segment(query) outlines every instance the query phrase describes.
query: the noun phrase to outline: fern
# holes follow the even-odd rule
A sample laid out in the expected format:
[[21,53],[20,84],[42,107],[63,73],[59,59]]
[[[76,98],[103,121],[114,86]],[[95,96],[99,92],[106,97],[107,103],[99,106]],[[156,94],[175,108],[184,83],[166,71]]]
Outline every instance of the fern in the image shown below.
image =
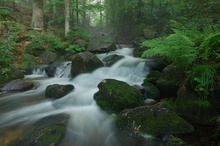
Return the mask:
[[200,46],[200,51],[202,52],[202,56],[201,56],[203,61],[207,61],[211,58],[214,57],[218,58],[219,57],[220,39],[220,33],[212,33],[210,34],[206,37],[204,39]]
[[212,92],[216,89],[216,80],[218,79],[218,75],[216,71],[212,65],[205,64],[201,64],[193,67],[188,73],[190,75],[188,75],[190,82],[191,85],[194,89],[196,91],[203,94],[204,96],[205,97],[206,97]]
[[148,40],[142,43],[144,44],[141,45],[145,46],[150,47],[149,49],[143,52],[142,57],[165,56],[163,57],[165,57],[170,61],[175,64],[183,66],[186,66],[193,62],[196,58],[197,54],[198,53],[194,43],[190,40],[190,38],[185,35],[181,32],[177,30],[174,30],[175,33],[168,36],[169,37],[163,38],[159,38],[152,40]]

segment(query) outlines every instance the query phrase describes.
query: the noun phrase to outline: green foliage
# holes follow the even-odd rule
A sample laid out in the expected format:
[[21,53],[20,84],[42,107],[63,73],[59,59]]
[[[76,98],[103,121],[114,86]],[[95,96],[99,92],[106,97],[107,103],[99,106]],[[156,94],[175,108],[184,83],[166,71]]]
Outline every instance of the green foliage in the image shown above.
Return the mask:
[[165,57],[171,62],[177,65],[186,66],[192,63],[196,58],[198,52],[197,51],[195,47],[194,48],[195,44],[190,40],[190,38],[186,36],[186,35],[179,31],[175,30],[175,33],[168,36],[169,37],[163,38],[163,37],[151,40],[148,40],[143,42],[143,46],[151,47],[149,49],[143,52],[142,57],[146,57],[161,56]]
[[75,45],[71,45],[67,48],[65,50],[69,52],[82,52],[86,50],[84,47],[80,47],[80,46],[73,44]]
[[215,58],[220,59],[220,33],[212,33],[210,34],[204,38],[204,39],[200,46],[200,51],[203,52],[201,57],[203,61],[208,61],[209,59],[213,59]]
[[200,93],[201,93],[206,97],[212,92],[216,89],[216,82],[218,78],[218,75],[215,69],[212,65],[204,64],[200,64],[195,66],[194,66],[191,70],[187,72],[188,74],[189,81],[191,85],[194,89],[194,90],[199,92]]
[[66,40],[67,38],[67,40],[70,44],[74,44],[76,40],[81,39],[86,40],[84,41],[89,41],[91,36],[90,35],[90,34],[81,28],[79,28],[79,27],[75,29],[70,31],[67,35]]
[[0,74],[4,76],[8,76],[6,75],[10,72],[10,68],[13,64],[13,63],[15,60],[14,50],[16,46],[16,37],[12,35],[11,35],[5,40],[1,40],[0,38],[0,52],[1,56],[0,61]]
[[54,35],[50,33],[41,34],[41,33],[36,32],[33,34],[29,34],[30,36],[30,40],[31,42],[32,43],[28,44],[26,52],[33,55],[38,56],[45,50],[55,51],[64,50],[64,49],[67,45],[67,43],[61,41],[61,39],[60,39]]

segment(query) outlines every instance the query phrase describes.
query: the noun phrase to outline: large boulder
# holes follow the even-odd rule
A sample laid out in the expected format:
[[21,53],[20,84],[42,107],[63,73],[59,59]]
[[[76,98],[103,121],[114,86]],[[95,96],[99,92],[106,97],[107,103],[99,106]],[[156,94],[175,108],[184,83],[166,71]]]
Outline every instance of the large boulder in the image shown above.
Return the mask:
[[62,97],[66,95],[74,89],[74,86],[72,84],[66,85],[52,84],[54,85],[51,85],[47,86],[47,87],[45,91],[45,96],[49,98],[52,98],[57,99]]
[[208,119],[212,118],[216,113],[215,112],[214,106],[212,101],[206,98],[201,97],[199,94],[194,91],[187,91],[187,94],[181,87],[178,91],[177,97],[174,104],[173,109],[176,113],[180,115],[185,117],[189,117],[195,119],[200,122],[208,122]]
[[90,52],[83,52],[79,53],[75,55],[74,56],[72,60],[71,73],[71,77],[74,77],[82,73],[92,72],[93,71],[98,68],[103,66],[102,62],[92,53]]
[[178,67],[171,64],[172,65],[169,65],[165,68],[164,68],[159,77],[157,81],[156,80],[156,85],[157,87],[160,91],[161,95],[167,97],[172,96],[176,97],[177,95],[177,90],[179,89],[178,84],[180,76],[181,73],[179,68]]
[[126,83],[121,81],[119,81],[112,79],[106,79],[104,80],[98,84],[99,91],[96,94],[95,92],[94,99],[95,99],[97,104],[99,105],[101,109],[111,112],[115,112],[118,113],[125,109],[129,108],[133,108],[144,104],[144,100],[143,96],[140,92],[140,91],[132,87]]
[[42,59],[42,63],[44,64],[48,64],[54,62],[56,59],[57,61],[58,56],[53,52],[49,51],[44,51],[46,52],[42,52],[44,53],[40,55],[41,59]]
[[9,144],[11,146],[50,146],[59,145],[62,141],[65,135],[66,131],[66,127],[69,117],[68,115],[64,114],[58,114],[60,115],[55,115],[46,117],[40,120],[29,127],[30,126],[26,126],[27,130],[26,128],[24,131],[19,137]]
[[27,80],[15,79],[17,80],[14,80],[6,84],[2,89],[2,91],[7,92],[22,91],[26,91],[32,89],[34,86],[35,85],[31,82]]
[[137,135],[138,136],[144,136],[142,137],[152,136],[157,138],[161,138],[168,134],[176,134],[189,133],[194,131],[194,128],[188,123],[183,119],[170,110],[165,108],[164,108],[162,104],[158,103],[159,104],[148,106],[142,106],[129,110],[122,111],[118,116],[116,120],[116,124],[118,128],[122,129]]

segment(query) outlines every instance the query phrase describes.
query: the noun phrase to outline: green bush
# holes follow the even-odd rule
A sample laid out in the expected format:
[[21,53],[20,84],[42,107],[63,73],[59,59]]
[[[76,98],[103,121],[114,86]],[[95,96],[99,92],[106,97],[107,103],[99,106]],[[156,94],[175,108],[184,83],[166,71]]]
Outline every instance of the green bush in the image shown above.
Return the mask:
[[14,52],[16,45],[16,37],[12,35],[11,35],[5,40],[1,40],[0,38],[0,55],[1,53],[0,62],[0,72],[1,76],[4,75],[2,76],[7,76],[10,71],[10,68],[13,64],[16,59],[16,55],[15,57]]
[[50,33],[40,34],[42,33],[36,32],[32,34],[32,33],[29,34],[31,43],[29,44],[28,44],[26,52],[33,55],[38,56],[44,51],[47,49],[47,50],[54,51],[64,50],[67,45],[68,44],[64,42],[63,43],[61,39]]
[[80,47],[80,46],[73,44],[75,45],[70,45],[69,47],[65,49],[67,52],[74,52],[72,53],[78,52],[82,52],[86,50],[84,47]]

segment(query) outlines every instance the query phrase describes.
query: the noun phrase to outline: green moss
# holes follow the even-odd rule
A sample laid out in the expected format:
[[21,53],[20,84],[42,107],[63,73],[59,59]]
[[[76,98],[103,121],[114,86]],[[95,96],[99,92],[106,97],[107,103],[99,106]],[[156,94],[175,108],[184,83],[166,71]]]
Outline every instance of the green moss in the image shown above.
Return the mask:
[[210,100],[205,98],[200,97],[194,92],[188,93],[185,95],[179,91],[178,94],[178,96],[175,102],[174,107],[174,111],[183,116],[186,116],[200,119],[204,119],[204,120],[209,118],[210,117],[214,114],[214,111],[213,106]]
[[155,106],[145,106],[143,107],[139,107],[129,111],[122,113],[117,117],[116,122],[117,126],[122,129],[135,133],[142,136],[143,135],[149,134],[155,137],[162,137],[167,134],[174,134],[185,133],[194,131],[193,127],[180,117],[178,116],[174,113],[164,108],[159,108]]
[[123,109],[132,108],[142,105],[143,105],[143,101],[144,99],[140,92],[136,89],[130,86],[126,83],[124,82],[111,79],[105,79],[107,80],[103,80],[98,86],[99,90],[96,94],[95,92],[94,98],[99,106],[103,109],[108,111],[112,111],[117,113],[123,110]]

